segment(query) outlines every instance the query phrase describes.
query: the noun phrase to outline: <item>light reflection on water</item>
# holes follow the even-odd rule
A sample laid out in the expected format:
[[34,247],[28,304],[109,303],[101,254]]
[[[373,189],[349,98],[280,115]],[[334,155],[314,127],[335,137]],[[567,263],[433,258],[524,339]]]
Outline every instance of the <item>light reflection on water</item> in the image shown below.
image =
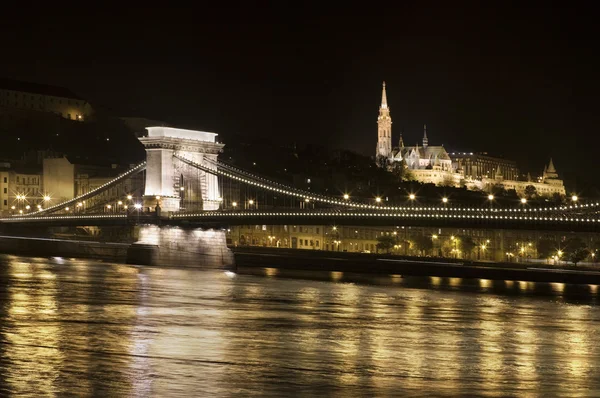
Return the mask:
[[382,396],[397,395],[428,396],[476,395],[489,396],[588,395],[600,394],[600,365],[598,287],[450,278],[409,278],[396,275],[373,277],[340,273],[304,274],[270,269],[255,270],[259,275],[226,272],[135,267],[64,259],[34,259],[0,256],[0,395],[153,396]]

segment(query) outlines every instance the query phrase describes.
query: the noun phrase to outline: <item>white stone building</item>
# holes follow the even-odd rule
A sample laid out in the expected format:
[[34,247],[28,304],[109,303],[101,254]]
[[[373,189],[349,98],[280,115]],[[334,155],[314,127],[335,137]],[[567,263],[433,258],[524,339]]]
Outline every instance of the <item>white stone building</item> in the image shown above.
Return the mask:
[[425,183],[433,183],[437,185],[449,185],[456,186],[460,184],[461,175],[453,170],[451,158],[443,146],[429,146],[425,124],[422,146],[405,146],[401,134],[398,147],[392,149],[391,126],[392,122],[386,96],[386,87],[384,81],[383,85],[381,105],[379,109],[378,126],[378,141],[376,150],[377,164],[391,167],[396,163],[400,163],[410,171],[409,175],[416,180]]
[[[376,150],[376,163],[381,166],[391,168],[398,164],[407,169],[409,178],[424,183],[456,187],[465,186],[469,189],[475,190],[490,191],[496,187],[501,187],[507,190],[515,190],[520,196],[525,196],[527,187],[533,185],[537,196],[551,196],[556,193],[565,196],[564,182],[559,178],[552,160],[537,181],[527,180],[518,180],[518,170],[515,162],[490,157],[472,156],[468,158],[458,156],[453,159],[443,146],[429,146],[426,124],[424,128],[422,145],[405,146],[401,134],[398,147],[392,148],[392,136],[391,129],[392,121],[386,95],[386,86],[384,81],[378,120],[378,140]],[[492,176],[479,172],[491,165],[496,167]],[[500,168],[505,169],[509,174],[510,179],[505,179]]]

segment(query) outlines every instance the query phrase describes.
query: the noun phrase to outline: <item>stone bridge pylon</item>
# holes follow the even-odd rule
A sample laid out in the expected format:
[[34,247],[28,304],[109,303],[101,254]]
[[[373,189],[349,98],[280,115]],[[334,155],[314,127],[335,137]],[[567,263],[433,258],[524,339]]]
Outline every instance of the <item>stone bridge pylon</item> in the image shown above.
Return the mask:
[[216,168],[217,157],[225,145],[216,142],[216,133],[198,131],[166,127],[147,127],[148,135],[139,138],[146,151],[146,173],[145,190],[143,204],[144,208],[154,209],[158,203],[162,212],[205,210],[218,210],[220,203],[220,190],[217,176],[192,167],[177,159],[174,155],[211,168]]

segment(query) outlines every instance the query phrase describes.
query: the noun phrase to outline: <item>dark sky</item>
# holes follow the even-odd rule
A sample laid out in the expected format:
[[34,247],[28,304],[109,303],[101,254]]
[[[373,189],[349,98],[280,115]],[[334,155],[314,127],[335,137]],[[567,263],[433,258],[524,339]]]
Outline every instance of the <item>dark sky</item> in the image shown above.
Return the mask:
[[505,4],[499,9],[481,1],[461,6],[414,1],[398,4],[381,2],[364,3],[354,10],[343,4],[327,6],[316,2],[294,7],[276,2],[247,2],[245,6],[158,9],[121,7],[103,11],[55,6],[5,14],[6,21],[0,25],[3,46],[0,76],[65,86],[94,103],[112,108],[120,114],[149,117],[181,126],[216,131],[225,143],[235,134],[265,137],[283,142],[316,142],[372,155],[376,142],[376,124],[382,79],[388,83],[388,101],[392,112],[394,143],[403,128],[406,144],[420,143],[423,123],[427,124],[430,145],[443,144],[450,150],[485,151],[517,160],[522,170],[540,171],[552,155],[559,172],[578,189],[597,182],[597,153],[600,149],[600,135],[597,131],[600,62],[597,41],[599,36],[594,8],[510,8]]

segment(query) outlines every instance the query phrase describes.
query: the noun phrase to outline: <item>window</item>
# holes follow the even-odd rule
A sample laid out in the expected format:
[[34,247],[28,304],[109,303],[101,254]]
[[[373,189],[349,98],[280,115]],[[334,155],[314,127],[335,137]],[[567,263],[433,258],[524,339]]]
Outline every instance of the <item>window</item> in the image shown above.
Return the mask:
[[7,194],[7,189],[5,186],[4,190],[4,194]]
[[303,241],[305,242],[305,246],[308,246],[308,240],[306,239]]
[[316,245],[317,249],[319,246],[319,242],[320,241],[316,240]]
[[303,246],[303,240],[301,239],[299,240],[300,246]]
[[18,184],[20,182],[20,178],[21,177],[17,176],[17,180],[16,180]]
[[67,119],[71,119],[71,114],[69,113],[67,113]]
[[4,183],[7,183],[7,177],[4,177]]
[[7,207],[7,200],[6,199],[3,201],[5,207],[6,205]]
[[319,233],[320,230],[318,226],[316,229],[316,234],[320,234]]

